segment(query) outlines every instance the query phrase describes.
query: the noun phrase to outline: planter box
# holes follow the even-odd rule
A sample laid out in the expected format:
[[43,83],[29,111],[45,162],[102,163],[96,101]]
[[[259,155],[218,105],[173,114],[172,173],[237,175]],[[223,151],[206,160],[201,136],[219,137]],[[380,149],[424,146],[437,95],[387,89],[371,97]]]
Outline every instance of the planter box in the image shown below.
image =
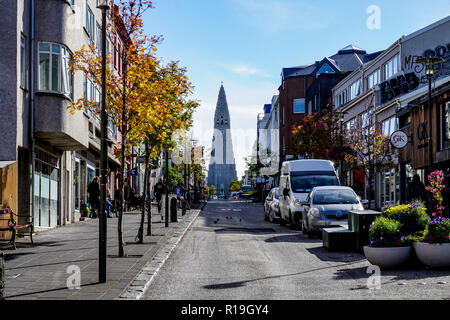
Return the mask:
[[364,246],[363,250],[367,260],[372,264],[380,267],[381,268],[393,268],[401,265],[405,263],[409,260],[412,248],[410,246],[404,247],[374,247]]
[[432,267],[450,267],[450,243],[436,244],[431,244],[423,242],[415,242],[414,245],[415,252],[418,259],[422,264]]
[[347,228],[343,227],[336,227],[334,228],[324,228],[322,231],[323,246],[330,251],[355,251],[355,233]]
[[381,212],[370,210],[358,210],[356,211],[350,211],[348,215],[348,222],[349,230],[355,232],[355,249],[359,252],[363,252],[363,247],[369,243],[368,238],[370,224],[375,220],[375,218],[381,215]]

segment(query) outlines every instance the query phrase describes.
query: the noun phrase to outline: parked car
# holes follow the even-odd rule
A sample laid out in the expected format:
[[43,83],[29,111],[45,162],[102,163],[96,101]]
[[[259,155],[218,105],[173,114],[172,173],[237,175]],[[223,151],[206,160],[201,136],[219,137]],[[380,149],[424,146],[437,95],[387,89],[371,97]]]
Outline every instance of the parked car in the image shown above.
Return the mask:
[[320,238],[322,234],[321,232],[323,227],[333,227],[348,224],[348,212],[352,210],[364,210],[363,206],[359,198],[352,188],[341,186],[324,186],[320,187],[315,187],[303,202],[303,208],[302,231],[311,238],[318,234]]
[[280,224],[284,225],[288,222],[292,229],[302,225],[302,217],[303,207],[302,202],[305,201],[308,195],[314,187],[321,186],[339,186],[340,183],[332,162],[328,160],[309,159],[307,160],[296,160],[283,162],[282,166],[279,186],[280,192]]
[[278,194],[279,189],[277,186],[276,188],[272,188],[265,200],[264,207],[264,218],[267,222],[268,219],[270,222],[274,222],[274,221],[279,219],[280,215],[279,210],[279,192]]

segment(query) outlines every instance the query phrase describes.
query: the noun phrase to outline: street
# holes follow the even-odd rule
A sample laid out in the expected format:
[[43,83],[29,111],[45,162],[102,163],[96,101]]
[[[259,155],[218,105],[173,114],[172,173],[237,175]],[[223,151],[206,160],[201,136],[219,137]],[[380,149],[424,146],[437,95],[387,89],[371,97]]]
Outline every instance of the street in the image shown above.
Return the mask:
[[209,201],[202,213],[199,215],[164,265],[146,292],[144,299],[150,300],[171,299],[181,300],[202,299],[329,299],[360,299],[364,300],[379,299],[450,299],[450,271],[426,269],[416,265],[397,270],[381,270],[381,289],[368,289],[367,282],[372,273],[367,270],[370,265],[362,254],[354,252],[328,252],[322,245],[321,240],[308,238],[299,231],[291,230],[276,223],[265,222],[263,216],[263,205],[241,202],[237,200],[216,200]]

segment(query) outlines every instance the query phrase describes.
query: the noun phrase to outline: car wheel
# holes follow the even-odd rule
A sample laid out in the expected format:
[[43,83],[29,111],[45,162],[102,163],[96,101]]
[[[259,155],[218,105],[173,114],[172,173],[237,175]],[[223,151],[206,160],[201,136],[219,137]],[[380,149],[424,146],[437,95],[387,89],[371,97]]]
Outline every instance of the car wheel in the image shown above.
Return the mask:
[[284,220],[282,216],[281,215],[279,222],[281,226],[285,226],[286,225],[286,221]]
[[270,208],[269,213],[269,220],[272,224],[274,221],[273,212]]

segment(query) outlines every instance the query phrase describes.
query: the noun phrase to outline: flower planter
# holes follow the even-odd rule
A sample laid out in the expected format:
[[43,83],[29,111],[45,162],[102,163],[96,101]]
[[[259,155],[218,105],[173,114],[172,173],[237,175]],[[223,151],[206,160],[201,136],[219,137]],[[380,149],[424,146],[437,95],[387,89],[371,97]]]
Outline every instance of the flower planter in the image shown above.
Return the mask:
[[422,264],[432,267],[450,267],[450,243],[435,244],[431,244],[424,242],[415,242],[414,245],[415,252],[418,259]]
[[367,260],[372,264],[380,267],[381,268],[391,268],[399,266],[405,263],[409,260],[411,252],[411,246],[399,247],[374,247],[364,246],[363,250]]

